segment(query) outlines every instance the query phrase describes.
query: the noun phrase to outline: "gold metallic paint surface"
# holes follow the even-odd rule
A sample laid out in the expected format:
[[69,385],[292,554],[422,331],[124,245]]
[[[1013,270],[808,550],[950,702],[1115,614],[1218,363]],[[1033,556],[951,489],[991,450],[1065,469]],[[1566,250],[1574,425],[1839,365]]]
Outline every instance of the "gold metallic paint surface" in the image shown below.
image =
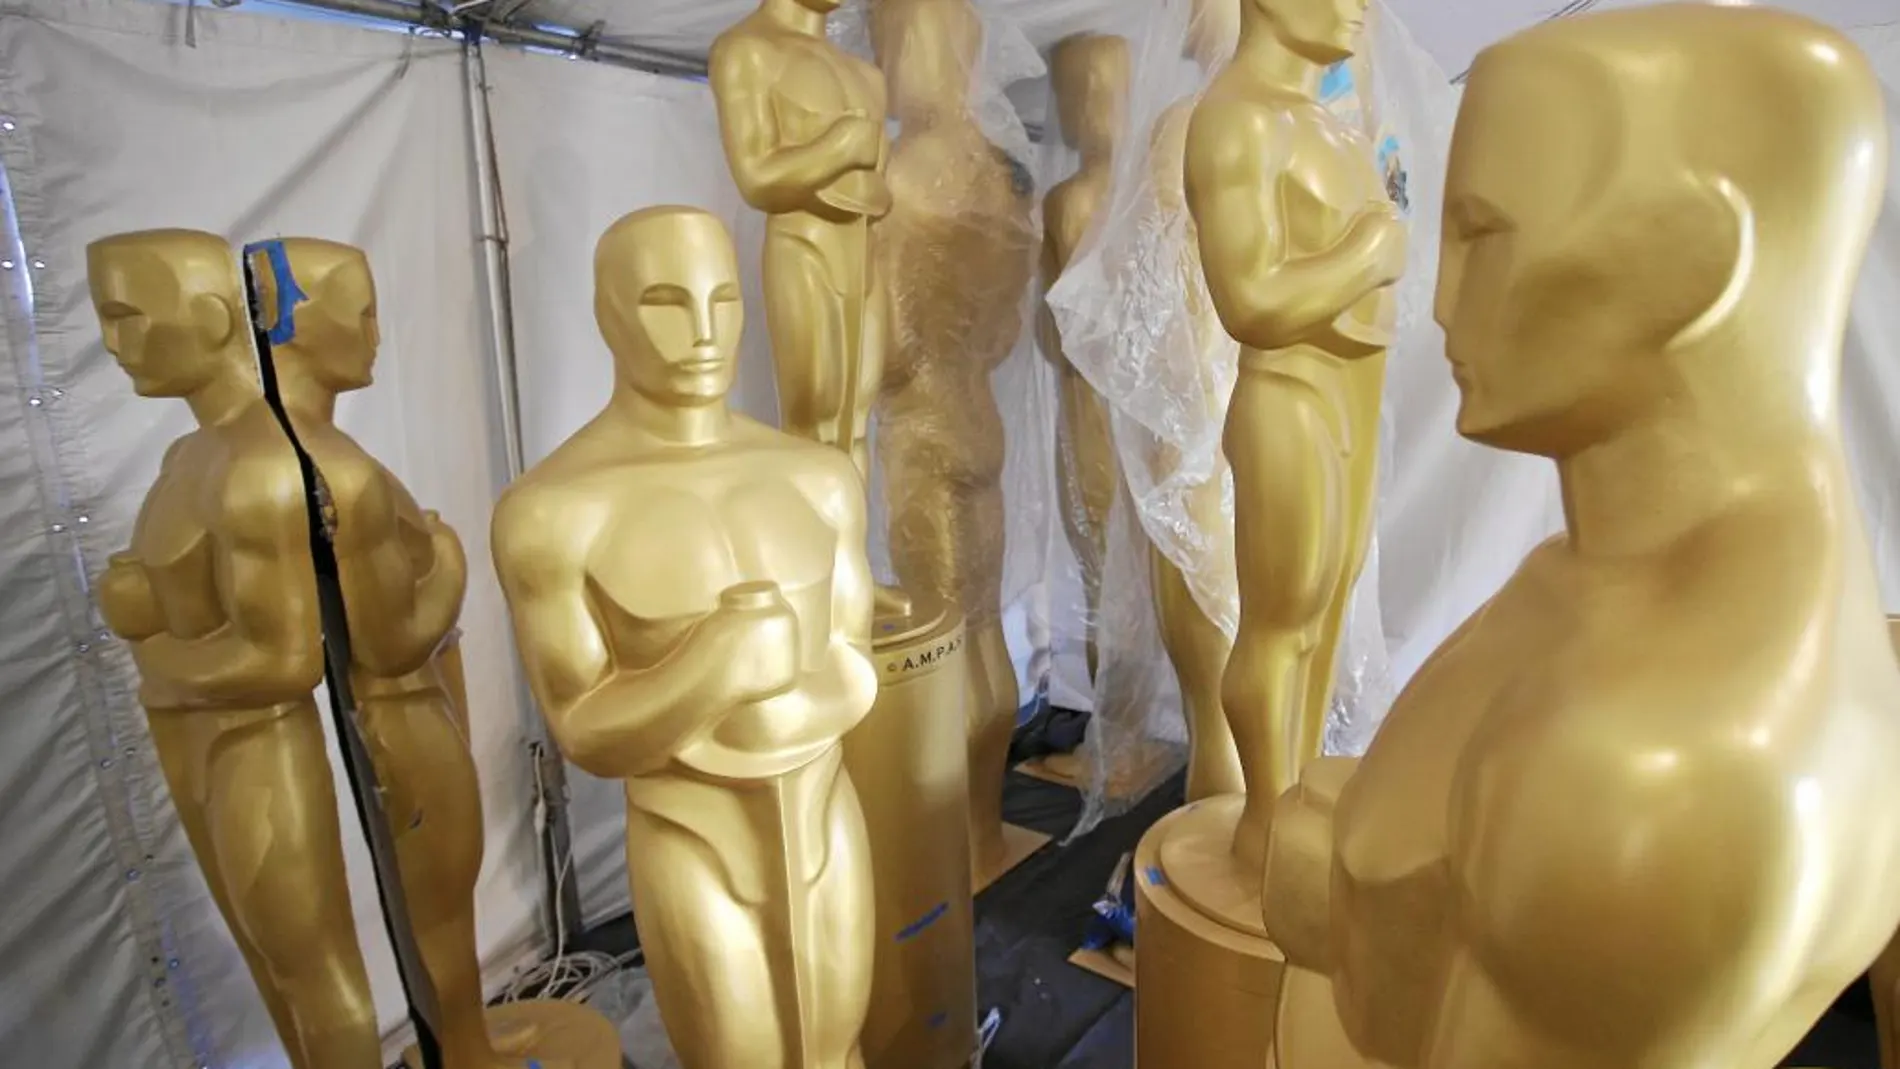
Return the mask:
[[[1233,648],[1231,640],[1196,597],[1196,585],[1225,601],[1234,597],[1237,584],[1233,522],[1223,503],[1228,467],[1224,456],[1217,451],[1205,481],[1187,491],[1184,515],[1208,550],[1189,575],[1157,548],[1152,550],[1154,594],[1162,639],[1180,685],[1190,744],[1186,792],[1188,802],[1245,791],[1238,750],[1221,701],[1222,680]],[[1185,220],[1187,242],[1178,267],[1194,358],[1207,370],[1192,379],[1205,389],[1195,400],[1211,424],[1224,420],[1227,399],[1216,385],[1220,377],[1211,371],[1230,342],[1211,303],[1207,301],[1195,225],[1186,199],[1185,176],[1187,136],[1195,106],[1191,98],[1171,106],[1156,120],[1149,147],[1150,182],[1162,213]],[[1231,59],[1239,31],[1239,9],[1235,0],[1195,0],[1183,44],[1183,55],[1209,73]],[[1156,474],[1168,475],[1181,468],[1181,456],[1172,444],[1158,440],[1153,445]]]
[[685,1069],[745,1066],[857,1069],[872,980],[875,902],[865,819],[842,757],[841,739],[871,711],[879,680],[870,653],[872,603],[862,483],[848,456],[745,419],[727,408],[743,317],[735,251],[720,221],[699,209],[666,207],[638,211],[610,227],[596,249],[595,316],[616,362],[616,386],[603,412],[509,488],[496,508],[491,545],[532,687],[562,752],[590,773],[625,781],[633,903],[663,1021]]
[[880,675],[877,701],[870,715],[845,738],[845,763],[862,802],[870,845],[876,901],[876,960],[871,1006],[862,1035],[866,1069],[962,1069],[976,1050],[976,993],[971,858],[967,848],[969,795],[964,727],[959,712],[967,701],[969,642],[957,612],[940,613],[935,603],[919,597],[917,605],[924,627],[908,627],[911,618],[878,618],[872,652]]
[[[1233,875],[1232,835],[1243,805],[1236,793],[1187,806],[1164,818],[1143,836],[1136,853],[1134,874],[1139,952],[1136,958],[1136,1063],[1143,1069],[1261,1069],[1270,1054],[1274,1003],[1285,966],[1277,947],[1257,932],[1237,927],[1234,914],[1259,910],[1258,891]],[[1184,897],[1183,889],[1197,887],[1222,890],[1234,896],[1222,909]]]
[[[476,941],[475,894],[485,846],[480,787],[468,738],[468,704],[456,628],[467,583],[467,562],[457,535],[433,511],[423,511],[400,481],[333,423],[337,395],[369,386],[380,335],[374,283],[365,253],[348,245],[314,238],[283,239],[286,262],[304,298],[293,309],[295,332],[290,341],[272,346],[280,391],[301,443],[318,469],[336,516],[334,543],[350,627],[353,687],[363,734],[377,768],[416,937],[441,1010],[437,1036],[446,1069],[522,1069],[531,1061],[610,1069],[619,1063],[618,1035],[597,1013],[584,1025],[569,1011],[535,1003],[512,1011],[520,1027],[498,1044],[491,1039]],[[530,1023],[565,1016],[571,1036],[562,1043],[540,1036]],[[562,1064],[557,1055],[584,1035],[586,1057]],[[265,261],[256,265],[266,292],[278,285]]]
[[[1109,202],[1114,177],[1116,148],[1126,123],[1131,61],[1127,39],[1099,34],[1081,34],[1061,40],[1050,53],[1050,76],[1063,139],[1082,156],[1079,171],[1050,189],[1043,201],[1044,232],[1039,262],[1044,293],[1053,286],[1087,235],[1098,212]],[[1061,336],[1045,303],[1038,316],[1038,342],[1057,372],[1058,390],[1056,470],[1058,501],[1064,530],[1081,568],[1085,597],[1088,671],[1093,683],[1098,667],[1096,632],[1107,546],[1107,522],[1121,476],[1105,401],[1063,354]]]
[[1365,14],[1365,0],[1241,0],[1241,33],[1236,55],[1199,102],[1189,129],[1185,178],[1210,295],[1224,325],[1243,348],[1222,444],[1234,474],[1236,553],[1241,599],[1239,628],[1222,686],[1225,711],[1239,748],[1249,791],[1234,848],[1244,867],[1254,870],[1262,861],[1271,804],[1321,748],[1345,610],[1371,538],[1384,351],[1392,328],[1391,287],[1404,267],[1405,233],[1378,174],[1370,144],[1315,100],[1325,67],[1351,55]]
[[990,375],[1008,357],[1022,329],[1021,310],[1034,265],[1033,192],[1024,169],[989,142],[970,109],[971,84],[983,43],[981,16],[968,0],[879,0],[871,9],[872,40],[890,82],[892,114],[904,124],[887,169],[895,205],[877,229],[882,272],[892,285],[891,345],[879,400],[878,452],[889,519],[889,549],[901,588],[913,596],[960,608],[972,639],[960,662],[966,675],[970,836],[978,870],[996,872],[1005,854],[1000,800],[1020,695],[1003,634],[1000,607],[1005,527],[1002,476],[1006,441]]
[[1278,1017],[1281,1069],[1474,1065],[1774,1067],[1893,937],[1900,911],[1900,676],[1837,426],[1839,349],[1856,273],[1879,206],[1887,148],[1879,84],[1841,34],[1771,9],[1670,4],[1563,19],[1492,46],[1474,64],[1451,147],[1436,311],[1461,390],[1460,433],[1486,445],[1553,458],[1562,484],[1567,529],[1545,545],[1419,669],[1360,764],[1314,763],[1304,775],[1340,781],[1288,795],[1276,816],[1264,891],[1267,921],[1290,959]]
[[769,216],[762,261],[766,299],[765,317],[775,366],[783,428],[789,433],[849,450],[861,475],[868,475],[867,429],[889,346],[889,281],[877,267],[875,223],[891,210],[892,195],[883,175],[891,148],[885,131],[886,93],[882,72],[829,43],[825,23],[837,0],[770,0],[715,39],[708,61],[728,164],[746,203]]
[[200,425],[170,446],[138,516],[128,550],[114,555],[98,586],[102,614],[132,649],[157,751],[182,822],[215,900],[236,939],[295,1069],[381,1069],[380,1035],[350,905],[335,794],[321,723],[311,695],[324,669],[307,513],[296,455],[261,395],[235,256],[223,237],[176,229],[116,235],[88,247],[89,285],[106,344],[142,396],[184,398]]

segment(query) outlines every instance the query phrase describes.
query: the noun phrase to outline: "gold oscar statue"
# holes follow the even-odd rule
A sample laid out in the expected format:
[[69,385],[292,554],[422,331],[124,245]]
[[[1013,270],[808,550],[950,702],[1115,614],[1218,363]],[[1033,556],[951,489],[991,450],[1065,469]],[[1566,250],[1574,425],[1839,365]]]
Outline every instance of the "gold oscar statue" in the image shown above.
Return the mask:
[[1264,887],[1268,925],[1288,956],[1276,1044],[1280,1068],[1523,1066],[1773,1069],[1894,935],[1900,910],[1900,681],[1838,426],[1839,353],[1855,277],[1882,199],[1887,145],[1879,84],[1866,61],[1840,33],[1772,9],[1677,4],[1595,14],[1549,23],[1486,50],[1473,66],[1450,149],[1436,310],[1461,396],[1458,431],[1479,443],[1556,461],[1567,523],[1418,670],[1363,758],[1315,761],[1276,810]]
[[879,682],[869,653],[872,606],[863,484],[848,455],[752,422],[727,408],[743,321],[736,253],[720,221],[698,209],[658,206],[622,218],[603,235],[596,250],[595,315],[615,362],[616,386],[604,410],[509,488],[496,508],[491,545],[531,685],[564,755],[594,775],[625,781],[633,903],[663,1019],[685,1069],[749,1066],[856,1069],[872,979],[874,902],[864,816],[842,760],[841,740],[871,709]]
[[262,327],[276,327],[277,308],[290,306],[290,339],[272,346],[279,390],[297,435],[321,476],[335,525],[334,543],[350,630],[357,717],[377,768],[416,938],[441,1010],[437,1036],[446,1069],[523,1069],[528,1065],[615,1069],[620,1063],[618,1034],[603,1017],[575,1003],[548,1001],[514,1003],[486,1013],[475,931],[475,894],[484,848],[480,786],[468,740],[468,702],[455,629],[466,588],[467,564],[459,539],[437,514],[423,511],[399,480],[334,424],[337,395],[371,386],[379,336],[375,288],[366,255],[351,246],[312,237],[282,240],[284,279],[265,256],[253,256],[262,295]]
[[[1115,173],[1115,152],[1125,126],[1131,67],[1129,44],[1123,37],[1081,33],[1058,42],[1050,55],[1050,74],[1063,140],[1082,157],[1077,173],[1054,186],[1045,197],[1040,269],[1043,292],[1054,286],[1110,197]],[[1038,342],[1058,377],[1057,490],[1065,533],[1081,567],[1085,598],[1088,672],[1093,685],[1098,667],[1097,633],[1102,575],[1107,550],[1107,521],[1121,478],[1106,403],[1064,354],[1055,318],[1044,304],[1038,315]],[[1069,783],[1080,782],[1080,762],[1075,754],[1058,754],[1035,762],[1046,777]]]
[[[1189,577],[1158,548],[1151,546],[1152,580],[1162,640],[1180,685],[1190,744],[1185,796],[1190,802],[1243,792],[1245,787],[1238,751],[1221,702],[1222,679],[1233,643],[1196,600]],[[1189,242],[1179,266],[1180,285],[1186,302],[1193,351],[1185,356],[1207,367],[1230,341],[1205,293],[1206,288],[1183,184],[1187,133],[1194,109],[1193,98],[1173,104],[1157,120],[1149,146],[1150,179],[1163,217],[1185,219]],[[1190,490],[1186,513],[1213,548],[1212,559],[1201,566],[1205,575],[1218,576],[1232,589],[1235,569],[1233,524],[1223,507],[1226,460],[1217,451],[1208,480]],[[1185,43],[1185,56],[1205,72],[1214,72],[1231,57],[1238,36],[1238,0],[1194,0]],[[1210,389],[1200,400],[1210,420],[1224,421],[1227,398]],[[1172,471],[1179,461],[1163,443],[1159,467]],[[1214,387],[1216,376],[1207,372],[1198,377],[1203,386]]]
[[99,582],[99,605],[107,624],[129,644],[141,678],[140,697],[171,794],[214,900],[236,939],[295,1069],[382,1069],[381,1041],[351,909],[334,788],[313,691],[322,676],[323,662],[307,508],[297,458],[260,389],[235,254],[223,237],[195,231],[163,230],[115,235],[88,247],[89,281],[104,340],[140,396],[183,398],[199,426],[170,446],[137,518],[129,550],[114,555]]
[[777,379],[782,427],[791,434],[848,449],[861,475],[868,474],[867,430],[888,344],[888,291],[872,248],[874,223],[891,211],[892,197],[883,175],[888,154],[884,79],[878,69],[835,47],[827,40],[827,18],[842,0],[764,0],[757,10],[716,38],[709,56],[710,76],[729,168],[745,201],[769,217],[762,258],[767,322]]
[[1244,871],[1259,872],[1272,802],[1295,781],[1300,765],[1320,754],[1343,618],[1371,536],[1381,389],[1394,309],[1391,288],[1405,266],[1405,234],[1366,139],[1316,103],[1319,83],[1328,66],[1352,56],[1366,0],[1244,0],[1238,54],[1199,103],[1189,131],[1185,178],[1210,293],[1223,324],[1243,349],[1222,443],[1234,474],[1238,573],[1241,596],[1239,631],[1223,684],[1223,702],[1239,748],[1248,790],[1235,835],[1235,857]]
[[1017,680],[1002,628],[1004,428],[989,377],[1009,355],[1021,330],[1021,305],[1034,265],[1033,183],[1025,167],[991,144],[970,110],[971,83],[983,44],[982,18],[969,0],[880,0],[871,10],[872,40],[890,80],[892,110],[903,127],[887,169],[895,206],[878,228],[882,274],[892,281],[892,342],[880,400],[878,448],[890,518],[890,552],[900,585],[906,593],[960,609],[967,629],[969,809],[974,878],[981,889],[1047,840],[1003,823],[1001,804],[1009,746],[1018,710]]
[[1277,996],[1282,960],[1261,919],[1260,884],[1271,805],[1303,762],[1320,753],[1338,635],[1370,533],[1383,360],[1392,320],[1389,288],[1404,268],[1405,236],[1364,138],[1335,119],[1315,98],[1325,68],[1352,55],[1365,0],[1243,0],[1237,53],[1197,105],[1188,130],[1184,179],[1209,293],[1222,323],[1242,348],[1222,443],[1233,472],[1240,622],[1222,687],[1223,708],[1237,744],[1247,792],[1202,801],[1164,819],[1144,837],[1137,852],[1137,911],[1141,940],[1138,1057],[1146,1069],[1259,1067],[1269,1055],[1273,1023],[1260,1007]]

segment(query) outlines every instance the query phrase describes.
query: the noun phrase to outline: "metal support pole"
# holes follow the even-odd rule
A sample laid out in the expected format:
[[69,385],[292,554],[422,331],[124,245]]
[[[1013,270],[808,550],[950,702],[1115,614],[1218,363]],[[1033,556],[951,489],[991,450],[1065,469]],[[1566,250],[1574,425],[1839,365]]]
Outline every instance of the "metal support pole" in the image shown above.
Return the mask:
[[548,50],[618,66],[628,67],[670,76],[703,79],[707,72],[706,58],[606,40],[594,40],[581,31],[543,25],[527,26],[494,20],[470,19],[458,23],[440,7],[403,0],[272,0],[277,3],[347,14],[449,33],[475,34],[502,44]]
[[[471,26],[464,31],[464,60],[468,114],[476,175],[483,271],[492,352],[509,483],[525,471],[519,403],[519,388],[507,248],[508,240],[489,105],[481,33]],[[543,927],[559,948],[572,945],[583,930],[578,880],[571,877],[572,856],[565,763],[547,735],[541,719],[535,715],[528,745],[537,793],[535,805],[544,872]],[[534,710],[535,702],[524,684],[520,687],[523,706]]]

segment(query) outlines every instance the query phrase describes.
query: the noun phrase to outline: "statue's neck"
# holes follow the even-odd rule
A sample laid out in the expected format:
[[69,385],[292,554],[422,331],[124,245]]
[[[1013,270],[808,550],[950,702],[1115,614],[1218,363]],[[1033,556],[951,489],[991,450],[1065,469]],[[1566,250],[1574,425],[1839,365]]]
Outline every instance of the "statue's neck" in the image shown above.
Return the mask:
[[1778,431],[1755,421],[1723,421],[1724,427],[1689,413],[1662,415],[1557,461],[1570,546],[1582,555],[1598,558],[1657,554],[1748,498],[1776,495],[1777,489],[1815,480],[1816,473],[1833,467],[1822,462],[1831,444],[1823,433],[1791,424]]
[[826,15],[803,6],[795,0],[766,0],[764,9],[768,16],[781,25],[805,35],[820,38],[826,37]]
[[619,422],[665,445],[692,447],[715,445],[727,438],[731,422],[731,412],[723,400],[710,404],[689,406],[664,403],[648,397],[624,382],[618,384],[608,411]]
[[262,390],[246,355],[242,361],[234,351],[226,354],[226,371],[185,398],[198,424],[204,427],[221,426],[237,418],[262,397]]
[[1250,5],[1243,18],[1238,48],[1230,68],[1258,86],[1307,99],[1317,99],[1326,67],[1295,52],[1280,38],[1270,20]]
[[278,389],[285,406],[292,414],[305,419],[333,425],[338,395],[306,375],[292,369],[299,357],[288,355],[281,348],[276,354],[278,361]]

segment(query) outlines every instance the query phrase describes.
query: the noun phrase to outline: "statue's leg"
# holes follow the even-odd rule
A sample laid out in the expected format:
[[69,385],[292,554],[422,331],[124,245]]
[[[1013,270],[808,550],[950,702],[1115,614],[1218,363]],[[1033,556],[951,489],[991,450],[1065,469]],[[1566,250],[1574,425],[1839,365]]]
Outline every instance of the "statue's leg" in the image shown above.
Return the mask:
[[1247,802],[1236,833],[1236,856],[1250,869],[1263,863],[1268,822],[1276,798],[1296,782],[1299,766],[1317,753],[1297,751],[1309,660],[1314,654],[1320,623],[1341,578],[1347,554],[1341,530],[1344,519],[1344,471],[1322,397],[1302,381],[1268,372],[1243,370],[1234,394],[1222,441],[1235,481],[1237,571],[1242,593],[1240,629],[1222,683],[1222,703],[1236,742],[1247,787]]
[[810,964],[810,987],[803,1001],[814,1010],[808,1025],[811,1057],[798,1069],[861,1069],[860,1037],[870,1005],[875,931],[875,903],[868,840],[859,799],[851,781],[834,755],[792,774],[807,781],[786,797],[797,808],[786,817],[801,822],[822,844],[821,864],[813,871],[809,888],[809,943],[798,956]]
[[1092,684],[1100,667],[1096,637],[1099,622],[1102,570],[1105,565],[1107,520],[1118,487],[1119,469],[1105,404],[1081,375],[1066,367],[1061,371],[1060,428],[1057,452],[1058,495],[1064,529],[1081,567],[1085,598],[1088,669]]
[[[794,1057],[796,1029],[783,1021],[764,911],[783,911],[784,902],[748,901],[720,853],[758,848],[751,829],[727,828],[728,840],[715,847],[703,833],[630,804],[628,812],[627,841],[634,913],[655,995],[667,1033],[683,1069],[798,1069]],[[743,818],[744,808],[737,798],[727,797],[708,818]],[[758,873],[762,858],[743,861],[748,872]]]
[[844,303],[837,290],[832,270],[819,250],[803,238],[782,234],[767,234],[762,265],[767,317],[783,429],[791,434],[832,445],[840,445],[840,409],[843,403],[842,360],[845,342]]
[[365,700],[362,719],[383,780],[404,889],[421,954],[435,986],[442,1012],[440,1040],[446,1064],[474,1069],[522,1064],[496,1055],[488,1033],[476,940],[474,896],[483,856],[483,828],[479,785],[472,757],[445,694],[435,691]]
[[351,908],[335,795],[322,727],[313,704],[227,727],[212,744],[207,759],[209,830],[218,877],[231,904],[238,939],[251,943],[293,1018],[294,1043],[311,1069],[381,1069],[380,1033]]
[[1340,668],[1338,661],[1355,587],[1371,546],[1376,508],[1377,442],[1368,438],[1359,441],[1352,454],[1339,465],[1345,482],[1343,497],[1345,519],[1341,534],[1347,539],[1346,556],[1339,581],[1319,627],[1319,643],[1310,662],[1306,688],[1306,704],[1298,725],[1297,752],[1316,755],[1324,746],[1326,726]]
[[862,478],[869,479],[869,460],[868,441],[870,417],[878,397],[893,337],[892,330],[893,315],[892,294],[885,274],[876,256],[867,256],[870,241],[875,240],[875,231],[860,224],[853,227],[848,239],[854,246],[849,255],[859,258],[858,269],[863,271],[866,283],[859,336],[858,373],[853,399],[854,412],[849,413],[851,453]]
[[215,903],[232,932],[294,1069],[315,1069],[303,1055],[295,1038],[295,1020],[256,945],[244,935],[234,900],[227,889],[211,829],[214,815],[208,803],[208,752],[218,733],[219,713],[163,711],[149,719],[151,733],[174,804]]
[[1233,735],[1224,713],[1219,695],[1232,644],[1196,602],[1186,576],[1156,547],[1150,547],[1152,579],[1157,616],[1165,649],[1176,672],[1182,694],[1190,747],[1185,799],[1191,802],[1214,796],[1241,792],[1245,788]]

